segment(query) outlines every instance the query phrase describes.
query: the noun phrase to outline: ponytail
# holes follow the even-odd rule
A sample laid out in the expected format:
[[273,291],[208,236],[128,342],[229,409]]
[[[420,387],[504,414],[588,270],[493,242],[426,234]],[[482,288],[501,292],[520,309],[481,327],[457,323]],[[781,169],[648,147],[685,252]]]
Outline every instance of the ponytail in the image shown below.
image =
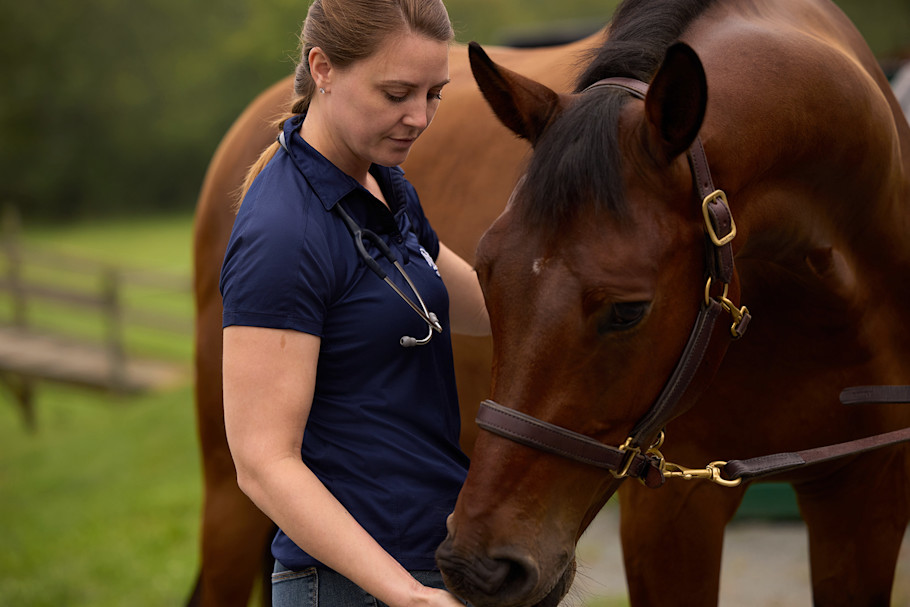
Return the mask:
[[250,187],[255,179],[277,152],[280,145],[276,140],[262,152],[256,161],[252,164],[248,170],[241,187],[238,192],[234,207],[235,212],[238,210]]
[[[238,210],[252,183],[278,151],[280,145],[276,140],[263,151],[254,163],[250,166],[238,191],[234,207],[235,212]],[[308,92],[302,95],[298,95],[292,106],[291,111],[274,124],[279,132],[283,130],[285,122],[295,115],[303,113],[307,111],[312,93]],[[297,79],[301,78],[298,74]]]

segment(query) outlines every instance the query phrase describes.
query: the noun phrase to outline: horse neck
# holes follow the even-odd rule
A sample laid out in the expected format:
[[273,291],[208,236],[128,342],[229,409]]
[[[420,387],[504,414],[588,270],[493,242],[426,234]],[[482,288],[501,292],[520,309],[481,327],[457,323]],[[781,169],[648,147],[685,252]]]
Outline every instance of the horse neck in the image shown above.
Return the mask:
[[[870,234],[894,247],[910,230],[910,130],[905,121],[897,120],[871,77],[848,86],[844,96],[854,95],[853,101],[833,99],[831,90],[839,90],[836,83],[828,81],[828,90],[820,94],[812,85],[794,91],[790,82],[785,82],[778,93],[745,92],[729,81],[711,88],[712,98],[702,137],[717,187],[727,191],[738,224],[743,217],[748,230],[793,230],[793,226],[803,226],[806,235],[822,245],[870,238]],[[781,217],[789,218],[790,226],[781,225]]]
[[877,213],[905,234],[908,227],[905,208],[910,192],[910,130],[872,53],[852,24],[834,6],[809,0],[760,0],[761,11],[756,11],[747,4],[718,3],[690,26],[682,38],[697,50],[708,76],[709,104],[702,135],[718,188],[748,193],[743,198],[773,205],[775,218],[793,212],[798,220],[806,205],[813,206],[816,216],[830,216],[833,225],[874,227],[879,220],[872,216]]
[[[775,299],[806,309],[842,310],[844,322],[894,322],[910,296],[910,286],[895,284],[894,276],[910,276],[910,247],[906,238],[910,225],[910,129],[896,112],[876,73],[868,73],[859,57],[833,45],[802,40],[796,45],[802,54],[792,54],[793,48],[769,50],[767,40],[737,39],[754,53],[752,57],[721,36],[698,50],[707,71],[710,96],[708,110],[701,134],[716,186],[726,192],[739,230],[734,246],[745,289],[754,294],[756,289],[778,290],[789,284],[791,291],[776,293]],[[864,334],[881,336],[893,351],[909,350],[910,326],[906,328],[865,327]],[[755,46],[765,45],[765,56],[789,56],[789,62],[755,62]]]

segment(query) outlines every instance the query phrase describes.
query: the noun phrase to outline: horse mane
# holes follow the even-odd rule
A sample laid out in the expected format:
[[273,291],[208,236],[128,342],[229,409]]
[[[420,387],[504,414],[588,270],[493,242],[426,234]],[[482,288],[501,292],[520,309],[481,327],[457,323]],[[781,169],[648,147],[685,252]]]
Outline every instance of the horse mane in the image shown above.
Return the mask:
[[[528,176],[534,181],[528,192],[525,213],[534,224],[556,227],[583,203],[594,204],[597,211],[605,210],[620,219],[627,214],[623,189],[618,127],[620,112],[630,95],[615,89],[600,89],[579,97],[547,130],[539,140],[528,166]],[[617,9],[607,30],[605,43],[581,58],[588,63],[577,79],[575,93],[580,92],[596,82],[609,77],[629,77],[649,82],[662,62],[666,49],[678,39],[693,21],[717,0],[625,0]]]

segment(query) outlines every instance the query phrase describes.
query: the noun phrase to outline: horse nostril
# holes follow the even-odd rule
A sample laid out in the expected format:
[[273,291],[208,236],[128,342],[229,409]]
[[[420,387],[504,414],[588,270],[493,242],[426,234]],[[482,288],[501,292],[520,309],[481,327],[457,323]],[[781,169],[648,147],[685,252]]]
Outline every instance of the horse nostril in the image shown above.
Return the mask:
[[536,589],[540,576],[540,572],[536,562],[528,556],[513,553],[508,555],[499,555],[494,560],[500,569],[501,578],[498,591],[499,595],[511,597],[523,597],[529,595]]
[[513,553],[484,556],[457,554],[450,543],[444,543],[437,552],[437,561],[445,578],[447,587],[476,607],[499,607],[503,605],[523,604],[523,599],[534,592],[540,578],[539,568],[530,557]]

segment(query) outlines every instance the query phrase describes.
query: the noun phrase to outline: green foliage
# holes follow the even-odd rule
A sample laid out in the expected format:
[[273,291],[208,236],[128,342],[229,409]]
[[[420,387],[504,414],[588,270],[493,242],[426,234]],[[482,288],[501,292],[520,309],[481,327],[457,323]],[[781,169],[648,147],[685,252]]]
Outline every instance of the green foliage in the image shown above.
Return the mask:
[[[3,179],[0,201],[15,201],[29,221],[141,214],[193,207],[208,159],[231,122],[255,95],[293,69],[299,29],[308,3],[289,0],[223,0],[216,4],[179,0],[146,0],[138,2],[91,0],[68,2],[0,0],[0,163]],[[581,19],[580,30],[607,22],[618,0],[451,0],[447,1],[459,40],[499,43],[536,29],[560,29]],[[839,0],[879,55],[910,44],[910,4],[889,0]]]
[[885,58],[895,55],[903,55],[904,59],[910,59],[910,3],[900,0],[835,0],[835,4],[839,6],[853,22],[865,38],[871,49],[878,57]]
[[295,46],[294,35],[302,18],[298,3],[279,1],[226,0],[214,6],[180,0],[152,0],[138,3],[91,0],[62,4],[38,0],[4,7],[0,28],[0,89],[4,90],[0,121],[4,144],[0,151],[5,180],[1,195],[15,200],[28,218],[42,217],[58,219],[191,208],[209,158],[225,129],[254,94],[292,69],[286,53]]

